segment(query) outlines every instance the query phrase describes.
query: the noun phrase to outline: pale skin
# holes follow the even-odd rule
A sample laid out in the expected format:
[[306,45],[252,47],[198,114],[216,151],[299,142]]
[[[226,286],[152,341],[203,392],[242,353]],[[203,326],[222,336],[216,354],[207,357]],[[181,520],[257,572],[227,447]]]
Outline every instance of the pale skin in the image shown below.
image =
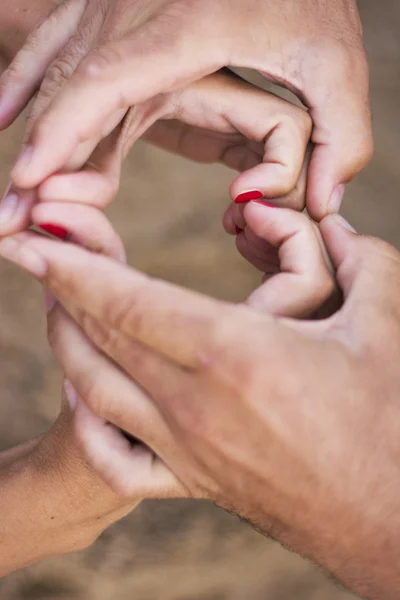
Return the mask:
[[[153,462],[140,446],[136,448],[135,493],[126,498],[116,493],[88,463],[77,444],[77,415],[91,439],[98,439],[98,420],[84,406],[70,384],[66,381],[61,414],[51,431],[42,437],[0,455],[1,505],[3,514],[7,514],[7,526],[4,530],[0,550],[0,574],[4,575],[47,556],[81,549],[92,543],[106,527],[132,510],[142,497],[153,497],[165,494],[165,481],[159,482],[151,468]],[[261,165],[267,167],[270,181],[281,195],[289,191],[283,202],[303,206],[305,183],[304,155],[311,127],[309,117],[302,111],[226,76],[222,75],[205,80],[204,89],[201,83],[184,93],[189,97],[195,95],[194,106],[202,104],[205,89],[210,100],[221,106],[220,99],[226,98],[224,111],[216,125],[216,135],[208,137],[200,132],[201,146],[194,136],[198,153],[193,158],[208,161],[217,160],[222,150],[226,153],[231,144],[240,151],[230,160],[235,167],[235,160],[253,164],[265,158]],[[124,261],[124,252],[120,241],[99,211],[78,204],[80,198],[75,198],[76,204],[43,202],[34,207],[30,214],[34,223],[58,222],[69,230],[71,241],[119,260]],[[80,188],[79,176],[87,175],[86,195],[92,189],[92,198],[96,198],[100,208],[106,204],[105,194],[111,193],[105,186],[111,168],[118,170],[122,158],[137,134],[137,128],[128,121],[127,126],[98,148],[92,157],[103,169],[71,174],[70,183],[74,191]],[[4,29],[2,61],[7,64],[39,16],[38,3],[34,6],[21,4],[17,12],[11,16],[7,12],[0,21]],[[156,105],[156,117],[174,117],[169,107],[175,102],[172,95]],[[332,282],[322,263],[320,271],[323,295],[330,294]],[[183,119],[198,125],[196,114],[183,103]],[[113,431],[103,427],[101,431],[101,443],[106,443]],[[65,190],[66,182],[53,178],[47,182]],[[308,311],[313,309],[315,298],[307,299],[308,289],[304,293]],[[167,126],[157,132],[158,139],[169,137]],[[246,121],[245,115],[259,114],[262,130],[256,119]],[[274,138],[279,150],[285,157],[285,163],[274,152]],[[82,156],[76,155],[73,160],[75,167],[82,161]],[[273,182],[273,176],[277,162],[281,170]],[[240,131],[241,123],[250,136],[250,141]],[[283,137],[273,132],[278,126],[283,130]],[[49,4],[44,2],[42,16],[49,10]],[[238,111],[237,102],[239,92],[243,100]],[[263,143],[269,127],[273,134]],[[67,404],[79,407],[72,413]],[[96,196],[96,186],[103,194]],[[29,512],[25,499],[29,497]],[[235,123],[239,123],[239,130],[235,130]],[[230,89],[235,92],[230,100]]]
[[[274,0],[143,0],[133,2],[127,0],[71,0],[56,10],[30,38],[0,82],[0,122],[5,128],[21,110],[36,89],[41,86],[25,141],[29,148],[13,170],[13,196],[17,195],[26,215],[29,190],[40,187],[52,173],[69,168],[72,157],[90,153],[100,140],[114,129],[132,106],[154,104],[160,97],[177,94],[191,84],[227,65],[252,68],[294,90],[308,106],[314,124],[312,139],[315,146],[312,152],[306,198],[308,211],[316,220],[339,209],[345,183],[363,168],[371,156],[372,142],[368,92],[368,69],[362,44],[361,27],[355,0],[288,0],[277,7]],[[231,188],[232,199],[246,190],[259,190],[269,199],[279,196],[268,184],[269,179],[260,168]],[[164,146],[187,154],[187,146],[181,147],[182,132],[186,131],[185,142],[195,146],[197,133],[180,121],[177,114],[177,121],[166,138],[163,124],[161,130]],[[8,234],[16,230],[15,216],[10,214],[7,201],[0,217],[2,234]],[[215,102],[205,102],[203,114],[207,123],[211,123]],[[156,126],[149,133],[150,138],[160,141],[160,127]],[[192,97],[187,99],[186,107],[189,112],[196,108]]]
[[[15,570],[47,557],[76,551],[88,547],[111,524],[124,516],[134,508],[146,491],[134,498],[128,500],[117,495],[92,468],[86,459],[79,445],[74,424],[75,417],[69,408],[69,401],[73,403],[76,393],[66,381],[60,415],[50,431],[43,435],[0,454],[0,510],[2,515],[0,553],[0,576],[4,576]],[[17,8],[14,4],[12,12],[9,7],[0,7],[0,32],[2,43],[0,53],[0,65],[6,65],[25,38],[27,33],[37,22],[39,14],[36,8],[22,1]],[[120,258],[124,253],[119,241],[104,247],[104,251]],[[110,227],[105,221],[99,232],[105,240],[110,239]]]
[[[279,231],[286,241],[280,251],[282,273],[270,278],[259,291],[256,303],[234,306],[149,278],[114,261],[73,246],[22,234],[0,242],[0,253],[34,274],[63,304],[52,309],[49,339],[66,373],[84,403],[75,406],[77,434],[91,463],[115,491],[129,498],[139,484],[135,474],[144,460],[151,461],[154,489],[158,496],[185,496],[210,499],[255,523],[260,529],[329,570],[353,590],[373,600],[397,598],[400,578],[398,563],[400,540],[398,502],[399,460],[398,357],[400,350],[400,317],[397,300],[400,290],[400,254],[385,242],[357,235],[339,216],[329,216],[319,225],[345,299],[342,309],[325,320],[296,320],[290,305],[279,307],[279,298],[286,298],[285,285],[290,285],[290,296],[296,299],[299,293],[321,291],[315,275],[327,271],[304,267],[303,261],[319,255],[304,221],[292,222],[287,210],[250,203],[243,212],[247,224],[260,238],[279,246]],[[140,454],[117,432],[120,427],[144,442],[152,452]],[[104,438],[104,422],[113,422],[116,429],[107,428],[107,444]],[[300,315],[310,312],[303,299],[299,303]],[[71,351],[72,344],[82,349],[81,356]],[[86,335],[100,350],[84,342]],[[323,295],[313,299],[319,307]],[[284,231],[288,224],[293,234]]]
[[[395,599],[399,588],[398,553],[398,388],[399,318],[397,300],[400,291],[399,254],[385,243],[355,235],[339,217],[328,217],[321,222],[322,236],[332,258],[345,300],[342,309],[327,320],[312,321],[293,319],[313,312],[332,293],[332,282],[313,229],[284,210],[250,203],[241,214],[226,219],[247,227],[237,240],[246,239],[254,256],[263,238],[263,253],[271,244],[281,246],[282,272],[269,280],[245,306],[228,305],[148,278],[107,257],[26,234],[0,242],[1,253],[35,274],[63,303],[52,308],[50,318],[50,336],[53,347],[79,396],[69,403],[75,417],[75,431],[91,463],[113,490],[130,501],[140,491],[150,495],[207,497],[240,514],[291,547],[326,567],[354,590],[372,599]],[[121,427],[145,442],[152,451],[130,445],[117,431]],[[288,283],[297,307],[277,305]],[[41,219],[60,210],[49,202],[34,208]],[[69,350],[78,338],[83,344],[85,361]],[[301,251],[288,251],[289,265],[281,236],[291,247],[301,242]],[[67,214],[70,208],[65,203],[63,223],[74,230]],[[312,268],[302,260],[320,257]],[[85,334],[101,348],[101,354],[87,341]],[[114,422],[115,430],[107,426],[105,438],[104,421]],[[250,246],[254,233],[258,240],[255,247]],[[91,227],[97,221],[90,212]],[[285,226],[294,226],[289,236]],[[115,361],[107,363],[104,353]]]

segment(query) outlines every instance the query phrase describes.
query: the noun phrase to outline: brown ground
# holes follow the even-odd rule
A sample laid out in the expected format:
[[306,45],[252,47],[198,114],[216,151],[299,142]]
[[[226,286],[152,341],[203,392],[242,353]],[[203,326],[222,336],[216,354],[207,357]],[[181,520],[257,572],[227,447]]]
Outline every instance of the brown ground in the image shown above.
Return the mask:
[[[0,600],[43,600],[48,599],[89,600],[343,600],[352,596],[336,588],[316,569],[268,541],[234,518],[206,503],[167,502],[147,504],[103,535],[96,545],[83,554],[51,560],[4,579],[0,584]],[[138,146],[132,154],[124,178],[120,197],[109,214],[126,242],[131,264],[152,274],[228,299],[239,300],[257,284],[258,277],[235,252],[233,241],[221,232],[221,215],[228,201],[226,191],[233,174],[221,168],[197,166],[145,146]],[[377,151],[372,164],[350,188],[344,212],[360,231],[375,233],[397,244],[400,232],[399,208],[400,172],[399,158],[400,136],[399,118],[400,74],[400,3],[396,0],[363,0],[361,4],[372,71],[372,94]],[[56,414],[59,398],[60,374],[46,345],[39,287],[13,267],[1,262],[0,320],[0,379],[2,418],[0,425],[1,446],[5,447],[44,431]],[[13,131],[2,136],[0,150],[3,167],[0,174],[0,184],[6,184],[8,169],[16,151],[22,127],[20,123]]]

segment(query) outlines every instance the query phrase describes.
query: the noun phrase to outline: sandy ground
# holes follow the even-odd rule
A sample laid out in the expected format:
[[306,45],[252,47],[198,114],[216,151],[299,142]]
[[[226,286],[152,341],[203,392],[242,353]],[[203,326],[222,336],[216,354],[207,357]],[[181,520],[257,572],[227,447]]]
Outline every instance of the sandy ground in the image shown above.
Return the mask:
[[[350,600],[352,596],[337,588],[316,569],[260,536],[243,523],[206,503],[163,502],[148,503],[104,534],[91,549],[78,555],[49,560],[4,579],[0,584],[0,600],[34,600],[57,599],[80,600],[318,600]],[[220,167],[200,167],[141,144],[132,153],[125,170],[120,196],[108,214],[126,242],[130,263],[147,272],[219,297],[239,301],[257,284],[259,277],[237,254],[232,240],[222,233],[221,216],[228,202],[227,189],[233,174]],[[1,448],[38,434],[47,428],[57,413],[61,375],[46,345],[40,286],[3,261],[0,265],[0,365],[1,413],[0,432]],[[398,245],[400,232],[399,203],[400,177],[399,158],[400,136],[399,118],[400,72],[400,3],[396,0],[362,0],[361,6],[372,73],[372,97],[377,150],[373,162],[349,189],[344,212],[360,231],[377,234]],[[5,186],[9,166],[16,152],[22,127],[21,123],[0,138],[0,184]]]

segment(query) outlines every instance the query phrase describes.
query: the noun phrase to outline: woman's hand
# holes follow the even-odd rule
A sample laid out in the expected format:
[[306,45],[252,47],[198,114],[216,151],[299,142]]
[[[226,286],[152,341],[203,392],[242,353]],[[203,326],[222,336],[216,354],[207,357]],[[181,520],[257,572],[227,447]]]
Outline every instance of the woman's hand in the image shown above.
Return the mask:
[[[320,228],[345,298],[342,310],[324,321],[307,321],[258,312],[250,306],[234,306],[151,279],[112,260],[78,248],[24,234],[0,243],[0,252],[43,280],[82,328],[73,331],[86,334],[100,350],[74,343],[79,352],[70,352],[70,331],[51,327],[52,344],[70,379],[93,413],[142,440],[158,458],[154,463],[158,478],[157,494],[207,497],[246,518],[293,549],[323,565],[358,593],[377,600],[383,597],[393,600],[398,595],[399,509],[398,357],[400,352],[400,318],[397,299],[400,292],[400,255],[386,243],[356,235],[339,216],[327,217]],[[114,429],[107,447],[95,438],[87,442],[83,427],[77,430],[92,464],[119,493],[129,494],[136,475],[130,467],[129,447],[118,448],[119,433]],[[265,309],[287,300],[282,287],[277,299],[273,280],[290,283],[297,278],[299,294],[310,285],[310,279],[301,274],[301,261],[309,258],[300,235],[293,235],[281,247],[281,258],[290,268],[265,283]],[[253,203],[245,211],[266,211],[272,232],[284,209],[264,207]],[[323,259],[314,273],[326,274]]]
[[200,162],[220,162],[241,172],[230,187],[231,198],[240,201],[245,196],[272,198],[282,205],[302,210],[305,202],[306,179],[309,156],[307,151],[312,125],[307,112],[244,82],[231,74],[219,73],[207,77],[177,92],[160,96],[132,109],[118,127],[95,149],[90,145],[81,146],[66,166],[67,173],[56,174],[48,179],[34,192],[19,192],[16,204],[17,190],[13,187],[1,205],[0,220],[0,234],[4,235],[25,229],[30,223],[33,204],[38,200],[42,202],[69,202],[82,203],[104,208],[114,199],[119,186],[122,161],[134,143],[143,135],[151,142]]
[[63,168],[82,145],[94,146],[115,128],[130,107],[142,104],[163,94],[177,91],[227,65],[251,68],[295,91],[308,105],[314,124],[312,140],[315,145],[311,160],[307,202],[309,213],[318,220],[339,207],[344,185],[369,161],[372,149],[368,88],[368,70],[361,38],[361,27],[355,0],[289,0],[277,8],[275,0],[142,0],[133,3],[128,0],[70,0],[58,8],[30,38],[1,82],[0,122],[4,128],[20,112],[42,81],[40,106],[35,110],[40,116],[35,122],[24,151],[13,171],[13,184],[23,189],[34,189],[49,176]]
[[0,557],[0,576],[4,576],[13,571],[50,556],[78,551],[92,544],[108,526],[128,514],[140,501],[140,497],[123,498],[115,493],[93,469],[84,456],[77,437],[75,426],[76,414],[71,411],[69,405],[76,403],[76,394],[70,384],[66,383],[63,395],[62,409],[59,417],[49,432],[37,439],[0,454],[0,509],[2,515]]
[[[61,413],[51,430],[36,440],[0,454],[0,510],[6,517],[2,523],[2,542],[0,548],[0,577],[49,556],[80,550],[92,544],[106,528],[129,513],[151,489],[149,495],[154,495],[158,480],[154,468],[153,455],[144,452],[140,445],[129,442],[122,436],[114,447],[107,443],[114,428],[90,412],[67,379],[64,383]],[[54,212],[66,223],[70,232],[70,241],[119,261],[126,260],[122,243],[103,214],[96,209],[77,205],[49,205],[38,206],[36,212],[40,221],[55,221]],[[92,469],[82,452],[76,433],[83,427],[89,441],[95,440],[112,450],[120,452],[124,445],[130,448],[130,496],[121,497]],[[56,302],[52,294],[46,293],[46,306],[51,322],[50,329],[55,327],[64,337],[73,335],[78,327],[67,319],[65,312]],[[74,337],[66,350],[72,354],[80,353]],[[91,343],[82,335],[82,347]]]

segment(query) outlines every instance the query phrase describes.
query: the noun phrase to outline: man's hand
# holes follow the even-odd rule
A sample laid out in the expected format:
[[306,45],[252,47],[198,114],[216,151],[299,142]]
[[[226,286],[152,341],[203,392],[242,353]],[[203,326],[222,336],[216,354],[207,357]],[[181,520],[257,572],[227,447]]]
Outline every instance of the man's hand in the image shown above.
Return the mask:
[[[398,498],[399,491],[398,358],[400,347],[400,314],[396,306],[400,288],[400,255],[385,243],[355,235],[339,217],[329,217],[321,223],[321,232],[335,266],[345,300],[342,310],[325,321],[291,320],[285,308],[278,317],[276,307],[286,282],[302,293],[319,291],[324,262],[317,262],[309,279],[309,252],[299,252],[306,239],[295,230],[280,241],[283,272],[265,282],[263,311],[273,310],[275,315],[257,312],[250,301],[248,306],[232,306],[149,278],[111,260],[74,247],[24,234],[0,244],[1,253],[35,273],[61,301],[71,317],[64,317],[75,329],[51,327],[52,344],[76,390],[95,414],[143,441],[155,458],[156,495],[206,497],[252,521],[265,532],[330,570],[354,590],[373,599],[396,598],[399,584],[398,554],[400,545]],[[129,494],[135,483],[135,470],[130,468],[130,447],[117,448],[121,435],[114,429],[105,446],[95,435],[89,442],[85,437],[85,428],[77,423],[77,430],[92,464],[119,493]],[[284,210],[251,203],[244,209],[247,224],[260,220],[253,211],[270,211],[262,235],[272,237]],[[93,353],[79,342],[85,334],[101,349]],[[68,351],[72,334],[74,339],[79,352]],[[317,307],[327,296],[315,295]],[[83,332],[73,323],[71,316],[82,326]]]
[[18,0],[11,5],[5,2],[0,5],[0,74],[11,62],[17,53],[23,46],[29,34],[36,28],[49,16],[56,6],[55,0]]
[[41,102],[36,113],[42,114],[35,122],[25,150],[14,168],[13,181],[18,188],[31,189],[39,185],[51,174],[62,169],[81,146],[89,145],[93,147],[117,125],[128,109],[165,93],[177,90],[227,65],[251,68],[295,91],[309,107],[314,124],[312,140],[315,146],[311,161],[307,197],[307,209],[316,220],[338,209],[343,192],[343,185],[364,167],[371,155],[372,145],[368,90],[368,70],[362,43],[361,28],[355,0],[290,0],[277,6],[274,0],[161,0],[131,2],[127,0],[71,0],[57,9],[30,38],[1,82],[0,122],[5,128],[20,111],[41,83]]
[[[129,447],[130,466],[134,468],[129,497],[120,497],[93,469],[82,452],[77,433],[83,426],[89,441],[96,440],[107,447],[109,438],[113,433],[113,427],[95,416],[84,404],[70,382],[65,380],[61,412],[53,427],[43,436],[19,447],[0,454],[0,510],[6,516],[2,524],[2,537],[0,549],[0,576],[49,556],[66,553],[82,549],[93,543],[106,528],[129,513],[148,493],[153,494],[158,482],[153,467],[153,456],[144,450],[140,445],[131,443],[121,436],[116,445],[109,450],[120,451],[125,445]],[[103,214],[95,209],[84,206],[63,204],[48,204],[36,208],[36,214],[40,222],[58,221],[55,214],[67,225],[70,232],[70,241],[119,261],[126,260],[122,243]],[[56,299],[46,292],[46,309],[52,325],[70,339],[77,325],[67,323],[64,331],[65,312],[56,303]],[[67,351],[73,353],[78,350],[74,344],[76,335]],[[83,336],[83,347],[90,342]]]

